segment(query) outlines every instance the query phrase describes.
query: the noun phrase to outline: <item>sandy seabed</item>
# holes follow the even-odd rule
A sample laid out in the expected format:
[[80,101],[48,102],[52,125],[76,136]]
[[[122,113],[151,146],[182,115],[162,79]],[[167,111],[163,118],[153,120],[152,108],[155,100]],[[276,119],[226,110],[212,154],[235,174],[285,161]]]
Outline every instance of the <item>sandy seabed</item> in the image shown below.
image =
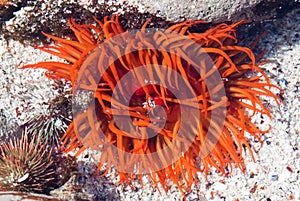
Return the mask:
[[[300,9],[288,13],[285,17],[260,24],[260,28],[264,29],[267,33],[258,44],[259,48],[265,48],[266,52],[263,59],[271,61],[263,66],[273,83],[280,86],[283,90],[283,102],[278,109],[273,99],[268,100],[273,117],[272,122],[264,119],[264,123],[270,123],[273,129],[265,135],[263,147],[258,143],[252,143],[255,154],[256,162],[254,162],[249,154],[245,155],[246,173],[242,174],[238,169],[234,169],[232,173],[226,177],[213,172],[208,177],[208,182],[203,175],[199,174],[199,181],[187,196],[187,200],[234,201],[261,201],[300,200],[300,76]],[[3,140],[19,131],[18,127],[38,113],[47,113],[47,102],[58,95],[58,91],[52,87],[54,82],[44,77],[44,70],[20,70],[19,66],[40,61],[57,59],[29,46],[25,46],[16,41],[6,41],[1,37],[0,42],[0,134]],[[172,186],[167,194],[158,192],[149,182],[145,176],[144,181],[144,187],[140,189],[138,183],[136,189],[119,185],[116,171],[112,171],[106,177],[101,179],[85,177],[81,178],[74,177],[64,186],[52,192],[53,196],[69,200],[76,199],[74,194],[81,193],[81,197],[90,200],[137,200],[167,200],[171,201],[182,200],[182,195],[176,187]],[[88,150],[78,158],[79,164],[79,170],[83,173],[91,173],[97,162],[98,153]],[[261,116],[254,116],[253,122],[262,122]],[[82,188],[76,192],[75,183]]]

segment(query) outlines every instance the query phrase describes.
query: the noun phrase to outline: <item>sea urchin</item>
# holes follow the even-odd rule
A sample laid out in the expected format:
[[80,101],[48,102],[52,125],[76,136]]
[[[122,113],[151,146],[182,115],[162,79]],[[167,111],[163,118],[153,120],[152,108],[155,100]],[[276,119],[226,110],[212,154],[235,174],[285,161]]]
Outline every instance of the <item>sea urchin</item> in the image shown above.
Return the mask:
[[51,181],[55,179],[55,174],[54,170],[52,166],[53,162],[52,157],[52,151],[48,147],[46,142],[42,142],[39,137],[34,137],[29,140],[28,137],[28,132],[23,132],[21,139],[16,138],[12,139],[7,143],[3,141],[0,145],[0,190],[30,192],[43,193],[47,193],[51,190],[50,186],[47,186]]

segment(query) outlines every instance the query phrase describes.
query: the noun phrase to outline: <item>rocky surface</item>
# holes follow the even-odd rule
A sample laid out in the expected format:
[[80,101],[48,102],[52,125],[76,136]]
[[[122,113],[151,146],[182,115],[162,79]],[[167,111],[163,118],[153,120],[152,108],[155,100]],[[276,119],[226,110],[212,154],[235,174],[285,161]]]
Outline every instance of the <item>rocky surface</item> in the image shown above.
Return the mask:
[[[279,110],[271,99],[269,106],[273,112],[274,117],[272,121],[255,116],[252,121],[272,124],[273,128],[265,137],[263,147],[258,143],[252,144],[257,162],[253,161],[250,155],[245,155],[246,173],[242,174],[239,170],[234,170],[229,177],[221,177],[212,170],[207,181],[203,175],[199,175],[199,181],[187,196],[187,200],[209,200],[213,201],[234,200],[252,201],[261,200],[300,200],[299,190],[300,186],[300,99],[299,95],[300,85],[300,10],[298,1],[278,1],[272,4],[261,1],[247,1],[244,5],[242,1],[189,1],[185,4],[176,0],[172,1],[137,1],[130,1],[124,6],[113,6],[110,0],[107,6],[114,12],[124,12],[123,7],[138,6],[134,12],[140,11],[144,12],[148,11],[165,18],[176,21],[186,18],[198,19],[200,18],[215,21],[249,17],[254,23],[240,28],[241,37],[245,42],[253,40],[259,33],[266,32],[266,34],[259,43],[257,49],[266,49],[263,59],[271,61],[263,67],[271,78],[272,82],[280,86],[284,92],[281,96],[284,100]],[[67,17],[75,10],[84,12],[76,16],[81,20],[85,14],[91,16],[93,12],[93,5],[96,1],[77,1],[77,7],[70,2],[59,1],[54,5],[48,2],[39,5],[43,10],[34,10],[34,6],[29,6],[31,1],[17,1],[23,4],[19,7],[16,1],[0,1],[1,6],[0,19],[2,23],[0,46],[0,133],[2,141],[20,131],[19,126],[38,113],[48,114],[48,102],[60,94],[56,84],[43,76],[44,70],[21,70],[17,68],[21,65],[40,61],[59,59],[28,46],[28,43],[36,42],[41,39],[36,34],[33,41],[31,36],[26,38],[26,34],[36,33],[43,28],[48,28],[54,23],[52,32],[59,28],[65,30]],[[176,187],[172,186],[167,194],[160,194],[149,182],[145,176],[143,189],[138,183],[133,183],[134,188],[118,185],[118,174],[113,170],[103,178],[93,178],[92,174],[99,157],[99,153],[87,150],[78,158],[79,170],[65,185],[51,193],[56,199],[74,200],[182,200],[182,195]],[[15,5],[20,8],[8,16],[3,14],[3,10]],[[6,197],[7,200],[18,200],[20,195],[12,193],[13,197]],[[36,18],[29,18],[29,13],[36,13]],[[165,23],[160,17],[157,23]],[[54,21],[56,17],[61,17],[59,21]],[[141,23],[141,21],[136,21],[132,25]],[[212,2],[213,6],[208,6],[208,2]],[[3,193],[7,196],[11,196],[10,193]],[[24,37],[28,41],[24,45]],[[99,16],[103,10],[99,9]],[[225,5],[221,2],[229,2]]]

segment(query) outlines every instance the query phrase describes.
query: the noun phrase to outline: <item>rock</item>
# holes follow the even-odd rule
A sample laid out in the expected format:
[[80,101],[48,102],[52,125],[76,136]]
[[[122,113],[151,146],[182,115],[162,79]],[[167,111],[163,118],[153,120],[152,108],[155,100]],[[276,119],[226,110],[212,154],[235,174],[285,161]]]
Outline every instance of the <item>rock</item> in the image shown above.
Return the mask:
[[0,200],[7,201],[43,201],[62,201],[62,200],[54,198],[55,197],[38,194],[30,193],[25,193],[12,191],[8,191],[6,192],[0,192]]

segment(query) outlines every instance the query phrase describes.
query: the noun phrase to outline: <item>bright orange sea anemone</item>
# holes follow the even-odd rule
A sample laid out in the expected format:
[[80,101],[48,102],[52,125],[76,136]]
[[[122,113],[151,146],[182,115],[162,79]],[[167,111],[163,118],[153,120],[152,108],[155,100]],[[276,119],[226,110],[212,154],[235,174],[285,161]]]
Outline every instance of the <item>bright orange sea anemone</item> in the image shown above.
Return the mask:
[[[248,137],[252,136],[261,142],[261,135],[270,130],[262,131],[250,119],[256,112],[271,117],[270,112],[261,99],[260,96],[273,97],[279,105],[279,98],[270,91],[271,88],[279,88],[271,83],[266,75],[259,66],[251,49],[255,44],[249,48],[236,45],[236,27],[243,23],[242,21],[229,25],[220,24],[201,33],[191,32],[189,28],[195,25],[199,26],[204,21],[186,21],[170,26],[166,31],[158,30],[153,34],[149,34],[146,29],[148,21],[143,25],[142,29],[134,33],[135,38],[118,38],[126,45],[125,49],[132,50],[122,55],[117,44],[109,43],[118,59],[107,62],[113,58],[103,50],[96,59],[98,72],[90,72],[84,63],[94,49],[116,36],[126,33],[119,23],[118,16],[114,16],[110,19],[106,16],[103,21],[95,19],[98,25],[78,24],[71,18],[68,23],[77,38],[75,40],[59,38],[48,34],[44,34],[56,43],[38,48],[44,51],[62,58],[68,62],[56,62],[50,61],[27,65],[22,68],[42,68],[47,69],[46,76],[52,79],[65,79],[71,81],[74,88],[80,70],[86,70],[86,78],[91,83],[96,83],[96,89],[94,93],[95,103],[87,107],[85,112],[77,114],[64,135],[61,139],[62,149],[66,152],[79,148],[76,156],[86,149],[87,145],[82,141],[81,133],[89,134],[97,141],[101,154],[98,171],[106,164],[106,172],[113,166],[119,166],[120,180],[129,184],[140,173],[145,172],[152,180],[156,186],[160,185],[167,191],[167,179],[172,180],[183,193],[196,181],[198,171],[208,173],[211,167],[224,174],[226,169],[232,170],[232,163],[244,172],[243,156],[247,150],[253,156]],[[193,91],[195,98],[189,96],[184,100],[178,100],[171,90],[156,83],[163,83],[167,86],[178,87],[179,74],[187,88]],[[141,66],[145,67],[141,74],[135,71],[135,79],[119,87],[120,92],[118,97],[112,97],[113,92],[122,77]],[[222,82],[213,87],[209,92],[206,81],[216,70],[220,76]],[[224,120],[221,124],[213,119],[211,111],[224,105],[225,110],[220,116],[224,115]],[[194,59],[205,52],[216,67],[206,66],[206,62],[195,63]],[[169,37],[168,33],[175,33],[186,38],[201,47],[201,52],[195,49],[192,43],[187,43],[179,37]],[[127,125],[116,123],[113,113],[119,118],[128,117],[132,122]],[[128,94],[133,86],[141,86],[128,100],[121,95]],[[190,126],[183,129],[183,135],[178,134],[180,125],[185,122],[187,117]],[[224,88],[224,95],[214,102],[212,93],[217,93]],[[196,108],[192,114],[182,115],[182,108]],[[166,70],[162,71],[149,67],[149,64],[165,66]],[[103,137],[97,138],[96,129],[101,129]],[[180,156],[169,163],[165,161],[175,155]],[[210,139],[206,141],[210,127],[213,131]],[[171,147],[168,155],[162,151],[167,147]],[[95,75],[101,72],[102,76],[99,81]],[[153,50],[153,44],[157,45],[161,50]],[[176,47],[173,52],[166,49],[171,46]],[[165,118],[160,118],[161,108]],[[124,152],[132,154],[125,158]],[[188,149],[182,149],[184,145],[188,145]],[[102,65],[108,65],[106,71]],[[196,68],[202,72],[197,74]],[[88,87],[88,81],[83,85]],[[152,153],[158,153],[154,158]],[[163,168],[157,168],[161,163]],[[124,105],[124,100],[129,105]],[[149,135],[153,132],[157,135]]]

